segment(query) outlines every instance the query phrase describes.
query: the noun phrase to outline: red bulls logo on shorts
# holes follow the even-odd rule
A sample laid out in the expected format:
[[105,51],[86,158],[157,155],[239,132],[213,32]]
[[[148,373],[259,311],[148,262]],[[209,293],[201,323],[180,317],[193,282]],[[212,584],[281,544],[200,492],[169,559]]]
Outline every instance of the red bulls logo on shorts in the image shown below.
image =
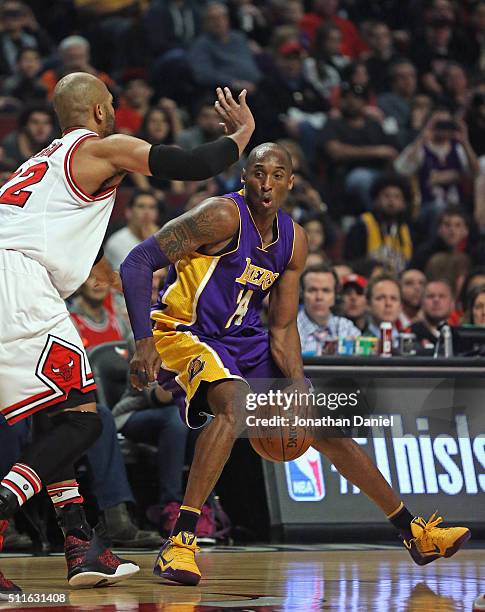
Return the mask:
[[66,381],[70,380],[72,377],[72,371],[75,361],[71,358],[68,364],[62,364],[59,368],[55,368],[52,364],[51,369],[54,374],[59,375]]
[[0,410],[10,424],[14,423],[43,409],[54,405],[65,400],[73,388],[85,393],[96,390],[96,385],[86,356],[82,347],[66,340],[49,334],[36,366],[35,375],[42,385],[37,393],[30,395],[21,401],[1,409]]
[[73,388],[81,389],[83,386],[81,380],[81,370],[82,366],[80,353],[73,348],[70,347],[53,340],[49,348],[41,370],[42,374],[65,392],[66,394]]

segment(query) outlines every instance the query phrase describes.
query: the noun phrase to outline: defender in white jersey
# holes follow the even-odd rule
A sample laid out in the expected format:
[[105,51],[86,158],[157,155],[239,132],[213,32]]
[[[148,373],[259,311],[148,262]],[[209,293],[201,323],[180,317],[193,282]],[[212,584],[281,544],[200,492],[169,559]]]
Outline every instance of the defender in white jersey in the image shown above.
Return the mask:
[[[96,388],[83,346],[71,322],[64,302],[84,281],[89,274],[104,237],[115,199],[116,189],[112,188],[95,196],[84,193],[73,178],[72,165],[75,153],[87,139],[99,138],[95,132],[80,128],[70,130],[48,147],[24,163],[0,190],[0,284],[9,291],[0,291],[0,365],[0,408],[8,422],[13,423],[42,409],[66,400],[71,390],[76,389],[84,395]],[[28,338],[28,344],[19,344],[19,338]]]
[[[100,80],[90,74],[74,73],[63,78],[56,86],[53,103],[64,135],[23,164],[0,190],[0,411],[10,424],[45,409],[51,418],[52,429],[23,450],[22,456],[0,483],[0,550],[3,530],[17,509],[45,485],[52,499],[64,534],[69,583],[74,586],[89,586],[116,582],[138,571],[137,565],[118,558],[105,548],[86,522],[72,465],[98,437],[101,426],[95,403],[95,383],[81,340],[70,319],[64,302],[87,278],[91,270],[100,281],[115,283],[117,278],[104,259],[101,246],[115,198],[116,188],[126,172],[133,171],[168,179],[202,180],[220,172],[236,161],[253,133],[254,122],[243,92],[236,103],[228,89],[218,89],[216,107],[225,126],[226,136],[190,151],[149,143],[129,136],[114,134],[114,113],[111,94]],[[19,588],[0,574],[0,595],[17,592]]]

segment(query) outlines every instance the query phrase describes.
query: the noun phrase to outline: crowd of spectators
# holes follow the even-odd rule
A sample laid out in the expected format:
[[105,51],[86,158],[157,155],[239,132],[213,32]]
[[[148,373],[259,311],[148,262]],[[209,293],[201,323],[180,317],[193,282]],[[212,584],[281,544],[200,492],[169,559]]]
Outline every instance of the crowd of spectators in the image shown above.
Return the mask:
[[[0,5],[0,185],[24,161],[60,134],[50,101],[57,80],[70,72],[83,71],[99,76],[114,95],[117,130],[155,142],[190,148],[217,138],[222,132],[213,106],[215,86],[230,86],[235,94],[245,87],[257,123],[251,146],[275,140],[287,148],[293,160],[295,184],[284,207],[307,232],[309,244],[307,267],[302,282],[302,306],[298,319],[303,353],[321,355],[328,340],[338,337],[378,336],[381,322],[391,322],[393,337],[411,330],[421,347],[434,347],[443,323],[485,325],[485,0],[65,0],[53,3],[48,11],[41,0],[1,0]],[[131,248],[167,221],[207,198],[241,188],[240,174],[245,158],[223,174],[201,183],[168,182],[138,175],[127,177],[120,188],[104,249],[115,270]],[[181,503],[183,454],[170,451],[170,439],[185,442],[186,436],[174,418],[175,409],[169,396],[131,396],[128,390],[112,414],[105,414],[107,436],[116,439],[116,431],[131,440],[155,445],[161,457],[170,454],[176,464],[155,476],[159,483],[159,507],[153,524],[166,532]],[[87,348],[130,336],[121,298],[96,289],[89,278],[69,307]],[[103,510],[113,532],[138,543],[154,534],[136,531],[126,512],[126,503],[133,500],[132,491],[119,486]],[[154,276],[154,297],[162,279]],[[209,507],[205,515],[215,531]]]
[[[39,1],[3,0],[0,5],[0,169],[7,174],[58,133],[50,102],[57,79],[72,71],[94,73],[105,82],[115,98],[117,131],[141,136],[150,142],[192,147],[219,137],[220,126],[212,104],[216,85],[228,85],[236,92],[246,87],[257,124],[251,145],[278,140],[291,150],[297,181],[286,206],[295,219],[323,237],[316,251],[327,264],[361,265],[366,258],[381,262],[387,271],[399,274],[410,264],[424,271],[432,254],[441,250],[467,253],[471,266],[485,263],[482,235],[485,231],[485,2],[481,0],[417,0],[376,2],[372,0],[226,0],[137,0],[111,1],[65,0],[47,12]],[[152,192],[160,212],[160,224],[208,196],[239,188],[241,163],[223,175],[201,184],[160,181],[135,174],[122,185],[109,234],[121,228],[134,189]],[[456,245],[448,244],[438,228],[442,212],[454,205],[467,227],[467,236]]]

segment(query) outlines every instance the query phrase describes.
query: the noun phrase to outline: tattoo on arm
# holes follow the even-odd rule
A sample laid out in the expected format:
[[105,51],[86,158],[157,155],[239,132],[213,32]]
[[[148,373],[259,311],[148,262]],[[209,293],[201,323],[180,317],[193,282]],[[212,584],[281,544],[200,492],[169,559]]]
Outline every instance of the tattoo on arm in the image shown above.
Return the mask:
[[221,218],[220,211],[216,211],[212,206],[201,206],[185,215],[171,221],[159,230],[155,235],[164,253],[172,262],[176,262],[183,257],[204,245],[216,242],[226,237],[227,230],[224,226],[224,218]]
[[181,218],[175,220],[167,224],[157,232],[156,236],[161,248],[167,257],[173,262],[177,261],[197,247],[201,240],[206,241],[210,239],[210,223],[206,212],[202,211],[199,214],[187,216],[185,219]]

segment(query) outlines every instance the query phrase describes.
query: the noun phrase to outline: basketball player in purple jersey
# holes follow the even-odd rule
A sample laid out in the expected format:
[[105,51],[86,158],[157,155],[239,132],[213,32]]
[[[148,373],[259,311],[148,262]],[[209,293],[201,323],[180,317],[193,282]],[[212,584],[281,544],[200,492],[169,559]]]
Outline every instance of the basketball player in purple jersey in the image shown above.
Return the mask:
[[[130,366],[132,384],[141,389],[146,382],[157,381],[184,401],[187,425],[195,427],[205,424],[204,411],[214,415],[199,436],[183,503],[171,537],[161,548],[154,569],[155,575],[183,584],[196,585],[202,577],[195,561],[196,544],[195,529],[202,505],[219,478],[240,429],[248,378],[288,378],[296,390],[307,392],[296,321],[299,297],[299,281],[307,255],[305,232],[281,208],[293,183],[291,159],[287,151],[277,144],[267,143],[255,148],[250,154],[242,176],[245,186],[243,191],[209,199],[190,211],[166,224],[159,232],[133,249],[120,267],[126,301],[136,341],[136,352]],[[414,560],[419,564],[425,564],[439,557],[454,554],[471,533],[465,528],[437,529],[440,519],[426,523],[409,512],[359,445],[349,438],[315,439],[314,447],[328,457],[342,475],[365,492],[383,511],[399,531]],[[157,305],[150,315],[151,280],[153,271],[171,264],[168,281]],[[269,292],[269,334],[264,330],[259,317],[262,301]]]

